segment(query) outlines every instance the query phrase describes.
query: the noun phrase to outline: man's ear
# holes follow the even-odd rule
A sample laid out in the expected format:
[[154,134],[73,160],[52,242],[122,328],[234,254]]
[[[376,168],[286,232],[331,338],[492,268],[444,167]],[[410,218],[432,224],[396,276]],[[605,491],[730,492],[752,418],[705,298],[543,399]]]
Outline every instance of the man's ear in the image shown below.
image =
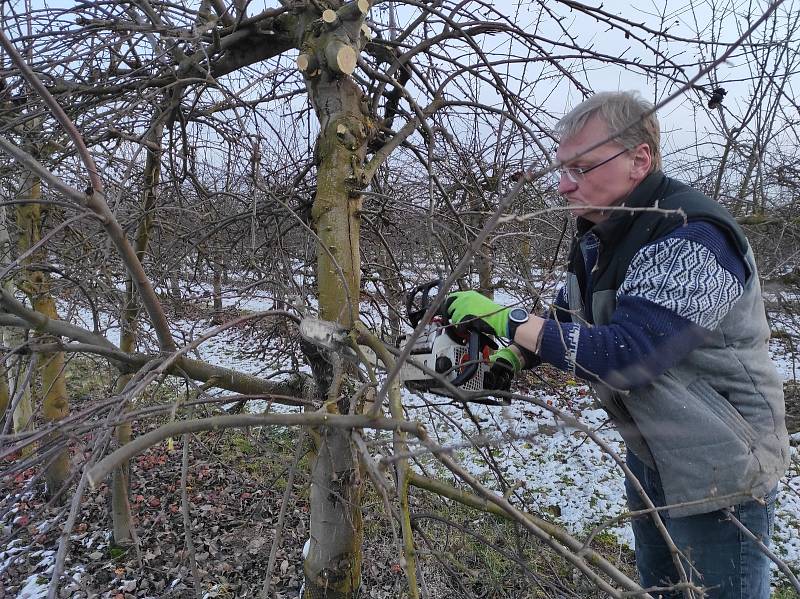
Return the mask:
[[644,179],[650,172],[653,159],[651,149],[647,143],[641,143],[633,151],[633,162],[631,172],[632,179]]

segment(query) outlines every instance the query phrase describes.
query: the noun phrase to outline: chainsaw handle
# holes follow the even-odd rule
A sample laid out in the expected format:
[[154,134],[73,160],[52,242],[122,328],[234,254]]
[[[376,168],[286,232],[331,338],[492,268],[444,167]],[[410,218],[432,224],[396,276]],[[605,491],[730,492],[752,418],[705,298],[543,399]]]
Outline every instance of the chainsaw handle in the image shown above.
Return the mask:
[[480,365],[478,359],[480,348],[480,334],[477,330],[469,329],[469,336],[467,344],[469,361],[467,365],[450,383],[452,386],[459,387],[472,378],[477,371]]
[[[442,280],[438,278],[415,287],[409,291],[406,297],[406,313],[414,329],[419,323],[432,302],[430,295],[431,290],[441,286]],[[419,302],[416,300],[420,296]],[[439,311],[441,314],[443,307]],[[446,312],[442,315],[446,316]]]

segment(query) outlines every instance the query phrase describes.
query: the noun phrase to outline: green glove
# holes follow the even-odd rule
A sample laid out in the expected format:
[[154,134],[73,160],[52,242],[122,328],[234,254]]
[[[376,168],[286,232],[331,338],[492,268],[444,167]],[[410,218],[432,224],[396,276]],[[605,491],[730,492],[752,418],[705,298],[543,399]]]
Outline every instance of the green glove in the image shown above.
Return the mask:
[[491,368],[484,374],[484,389],[490,390],[509,391],[514,377],[521,369],[521,363],[519,355],[509,347],[505,347],[495,352],[490,356]]
[[448,295],[446,309],[450,321],[457,325],[465,321],[473,325],[482,332],[500,337],[508,337],[509,331],[509,315],[510,309],[501,306],[475,291],[465,291],[461,292],[454,292]]
[[522,368],[522,364],[519,355],[509,347],[505,347],[496,351],[490,355],[489,359],[493,367],[498,360],[505,360],[513,369],[513,371],[516,375]]

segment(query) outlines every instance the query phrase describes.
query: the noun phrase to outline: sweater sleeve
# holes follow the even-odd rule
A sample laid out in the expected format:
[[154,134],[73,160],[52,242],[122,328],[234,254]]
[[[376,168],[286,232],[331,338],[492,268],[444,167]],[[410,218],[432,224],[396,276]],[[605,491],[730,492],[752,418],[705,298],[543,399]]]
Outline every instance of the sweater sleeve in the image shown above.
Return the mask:
[[617,305],[609,323],[601,326],[588,326],[551,319],[545,322],[540,353],[543,360],[587,380],[604,382],[617,389],[631,389],[646,384],[677,363],[700,344],[721,321],[743,293],[746,268],[743,257],[723,232],[711,223],[700,221],[691,223],[640,249],[631,261],[624,280],[617,292]]
[[554,319],[563,322],[571,322],[572,320],[569,305],[569,301],[566,286],[562,286],[559,290],[555,299],[550,308],[549,313],[544,316],[547,318]]

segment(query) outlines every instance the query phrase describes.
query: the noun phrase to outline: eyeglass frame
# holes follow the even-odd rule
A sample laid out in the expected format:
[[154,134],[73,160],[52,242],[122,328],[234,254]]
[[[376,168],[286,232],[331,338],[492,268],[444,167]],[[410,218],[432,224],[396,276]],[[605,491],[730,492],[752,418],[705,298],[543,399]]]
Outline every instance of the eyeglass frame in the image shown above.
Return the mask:
[[561,167],[555,171],[560,175],[558,176],[565,175],[569,181],[575,184],[579,184],[582,181],[586,174],[606,164],[630,150],[624,147],[621,151],[602,161],[588,168],[580,167]]

